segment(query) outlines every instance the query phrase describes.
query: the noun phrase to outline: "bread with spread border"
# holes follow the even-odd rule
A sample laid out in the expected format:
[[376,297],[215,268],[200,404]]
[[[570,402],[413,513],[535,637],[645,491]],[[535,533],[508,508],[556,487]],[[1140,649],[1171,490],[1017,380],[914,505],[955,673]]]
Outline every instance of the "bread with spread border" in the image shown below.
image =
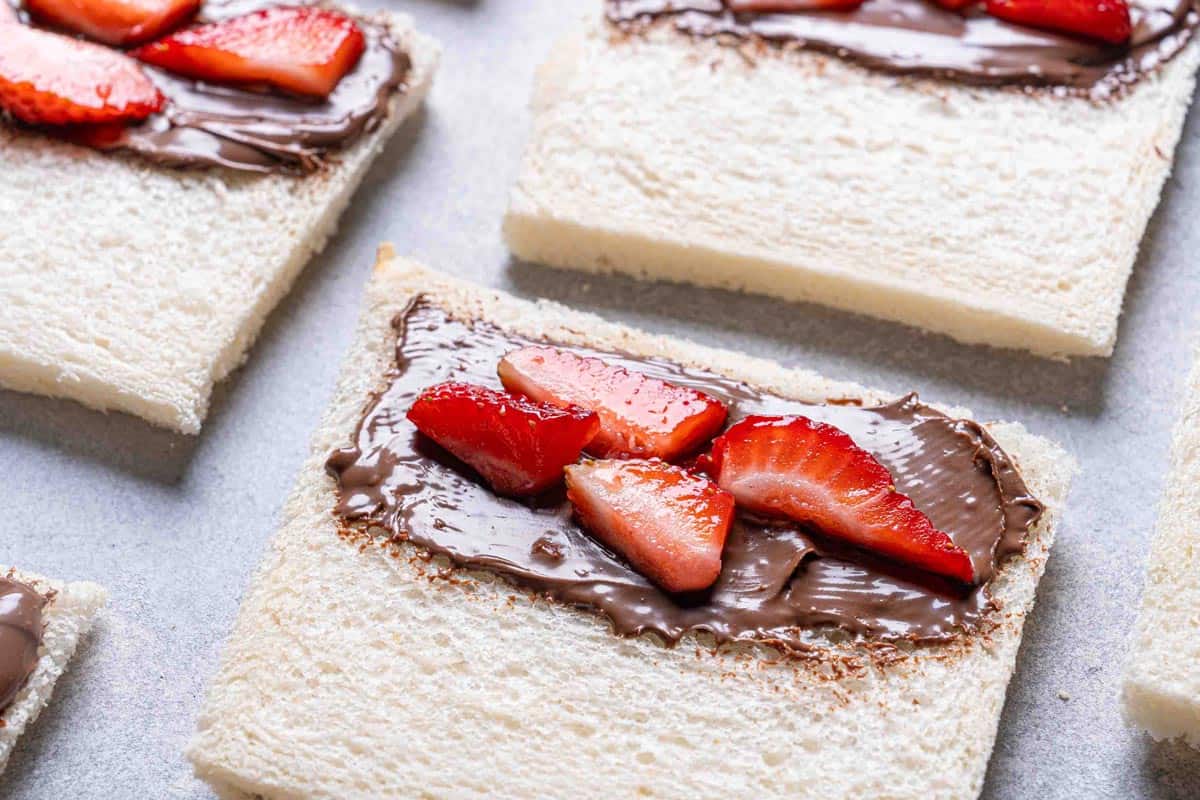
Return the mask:
[[441,49],[433,40],[415,30],[409,16],[386,13],[371,18],[383,21],[413,61],[406,91],[394,97],[385,121],[315,174],[302,177],[238,173],[223,169],[173,169],[152,165],[135,157],[95,152],[0,124],[0,266],[0,382],[0,387],[72,399],[97,409],[123,411],[186,434],[199,433],[214,385],[241,364],[268,314],[284,296],[305,264],[333,235],[340,216],[377,155],[402,122],[418,108],[430,87]]
[[1145,229],[1159,198],[1191,98],[1200,46],[1193,44],[1123,97],[1107,102],[888,75],[813,52],[724,46],[715,39],[686,37],[661,24],[639,35],[621,35],[598,14],[554,48],[535,78],[532,131],[505,218],[505,238],[516,257],[554,266],[732,288],[826,305],[915,325],[965,342],[1024,349],[1046,356],[1112,355],[1125,288]]
[[0,713],[0,773],[4,770],[9,757],[22,733],[32,724],[50,701],[56,683],[65,671],[81,639],[90,629],[97,613],[107,600],[107,590],[91,582],[63,582],[20,571],[10,567],[0,566],[0,574],[32,587],[35,591],[49,598],[42,612],[44,626],[38,664],[9,706]]
[[515,332],[696,364],[788,396],[816,400],[832,396],[884,400],[878,393],[758,359],[637,331],[547,302],[528,302],[442,275],[392,255],[384,246],[367,290],[364,311],[336,393],[272,542],[242,606],[187,752],[198,774],[215,785],[273,798],[454,796],[473,797],[753,796],[764,795],[960,798],[975,796],[981,786],[1020,639],[1075,466],[1063,450],[1011,423],[988,426],[1047,508],[1021,557],[1009,561],[991,588],[1001,607],[993,632],[883,663],[855,645],[816,662],[791,660],[760,644],[712,649],[691,635],[669,650],[649,638],[616,638],[600,616],[529,597],[491,574],[456,572],[454,580],[439,580],[437,565],[399,556],[391,548],[339,538],[333,481],[324,470],[328,454],[349,441],[371,391],[380,388],[394,357],[393,318],[415,294],[424,294],[453,314],[484,319]]
[[1200,535],[1197,528],[1200,508],[1200,360],[1189,377],[1183,412],[1176,429],[1167,483],[1149,556],[1147,577],[1123,685],[1123,702],[1127,718],[1157,739],[1181,738],[1194,747],[1200,748],[1200,589],[1196,577],[1200,569]]

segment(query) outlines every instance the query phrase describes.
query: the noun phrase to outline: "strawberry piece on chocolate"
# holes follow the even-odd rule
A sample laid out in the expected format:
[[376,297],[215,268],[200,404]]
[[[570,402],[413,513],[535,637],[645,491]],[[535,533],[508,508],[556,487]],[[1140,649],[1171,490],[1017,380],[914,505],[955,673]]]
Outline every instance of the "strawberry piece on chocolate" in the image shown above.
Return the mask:
[[862,4],[863,0],[726,0],[727,7],[734,12],[791,12],[821,10],[853,10]]
[[16,24],[4,24],[0,36],[0,107],[26,123],[51,125],[129,122],[143,119],[163,108],[165,99],[136,62],[123,54],[102,46]]
[[418,430],[477,471],[498,494],[518,496],[533,495],[548,489],[563,480],[563,468],[579,459],[583,448],[599,430],[599,421],[595,413],[579,408],[561,408],[554,405],[534,403],[526,399],[473,384],[447,382],[425,389],[406,415]]
[[970,556],[916,508],[908,497],[896,491],[889,471],[841,429],[800,416],[788,417],[750,417],[734,425],[714,443],[710,466],[718,484],[736,498],[739,508],[765,516],[789,519],[892,560],[969,584],[976,580]]
[[600,432],[586,451],[601,458],[659,458],[670,461],[695,451],[720,430],[726,418],[726,408],[721,402],[697,390],[678,386],[594,358],[584,357],[548,346],[528,346],[505,355],[497,370],[507,390],[560,406],[575,405],[595,411],[602,422]]
[[353,19],[339,12],[317,7],[276,7],[180,31],[136,50],[133,54],[139,59],[180,75],[217,83],[267,85],[295,94],[326,98],[358,61],[366,47],[363,33]]
[[1129,8],[1125,0],[986,0],[986,11],[995,17],[1017,24],[1071,34],[1103,41],[1112,44],[1123,44],[1131,38],[1132,26]]
[[949,10],[960,11],[974,4],[978,0],[933,0],[933,2],[940,6]]
[[25,6],[35,20],[66,29],[103,43],[116,46],[128,46],[152,40],[173,30],[192,17],[200,7],[200,0],[25,0]]
[[706,478],[657,460],[604,460],[583,462],[566,468],[568,495],[580,524],[606,545],[624,557],[634,568],[668,592],[698,591],[710,587],[720,574],[723,547],[734,516],[734,498]]

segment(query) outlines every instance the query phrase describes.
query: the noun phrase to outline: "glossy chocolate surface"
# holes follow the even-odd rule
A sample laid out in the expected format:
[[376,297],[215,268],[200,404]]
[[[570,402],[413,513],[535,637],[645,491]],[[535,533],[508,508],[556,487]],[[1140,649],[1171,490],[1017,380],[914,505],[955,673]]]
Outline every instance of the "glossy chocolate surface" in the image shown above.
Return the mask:
[[950,11],[929,0],[867,0],[855,10],[776,13],[727,11],[722,0],[606,0],[608,19],[627,29],[660,20],[690,35],[753,37],[833,54],[881,71],[941,78],[973,84],[996,85],[1054,86],[1099,96],[1113,95],[1158,68],[1188,44],[1200,20],[1192,0],[1133,0],[1130,4],[1133,32],[1129,44],[1117,45],[1022,26],[989,16],[979,3],[963,11]]
[[42,642],[43,624],[42,613],[46,599],[32,588],[11,578],[0,577],[0,713],[11,703],[37,665],[39,648]]
[[[386,116],[393,96],[404,91],[412,62],[382,25],[360,18],[355,20],[365,36],[366,48],[360,60],[325,100],[290,97],[271,91],[212,84],[178,76],[145,63],[141,67],[168,100],[165,110],[110,137],[86,137],[86,143],[100,149],[133,152],[159,165],[175,167],[225,167],[241,171],[265,173],[311,173],[327,162],[330,156],[358,141],[364,134],[374,131]],[[207,0],[197,22],[213,22],[281,4],[262,0]]]
[[844,402],[814,405],[770,395],[705,370],[575,346],[568,349],[709,393],[729,405],[729,425],[750,414],[801,414],[840,426],[891,470],[898,488],[971,555],[982,585],[963,588],[886,563],[799,527],[739,517],[725,546],[723,571],[712,590],[687,597],[666,595],[576,525],[561,490],[524,502],[496,496],[468,468],[418,433],[404,415],[423,388],[450,378],[498,387],[495,364],[508,351],[532,342],[486,323],[461,321],[423,300],[396,317],[397,363],[386,389],[370,399],[351,446],[331,454],[327,467],[339,485],[336,512],[345,522],[374,525],[462,566],[495,571],[522,587],[604,614],[618,635],[635,635],[650,630],[672,644],[689,631],[709,631],[719,642],[755,638],[800,651],[810,647],[813,628],[831,628],[876,639],[946,640],[982,626],[990,606],[985,584],[1005,557],[1021,550],[1027,531],[1042,512],[1009,459],[979,424],[949,418],[910,396],[888,405],[868,409]]

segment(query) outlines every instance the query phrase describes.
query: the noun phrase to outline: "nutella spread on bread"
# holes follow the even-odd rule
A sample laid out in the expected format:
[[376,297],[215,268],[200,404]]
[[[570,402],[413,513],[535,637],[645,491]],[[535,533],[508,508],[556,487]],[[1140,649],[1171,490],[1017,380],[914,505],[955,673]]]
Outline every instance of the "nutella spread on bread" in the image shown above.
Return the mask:
[[34,670],[38,661],[38,651],[42,643],[43,627],[42,611],[46,601],[45,597],[29,586],[7,577],[0,577],[0,713],[10,704]]
[[[481,321],[457,319],[430,301],[419,298],[395,318],[396,362],[383,389],[371,397],[350,446],[331,454],[326,467],[337,483],[336,516],[354,529],[383,529],[393,540],[408,541],[463,568],[490,571],[538,594],[606,616],[615,634],[628,636],[651,632],[672,644],[689,632],[707,631],[719,642],[756,639],[798,653],[840,634],[885,641],[942,642],[987,628],[991,604],[987,585],[1006,558],[1022,550],[1029,530],[1043,512],[1010,459],[980,424],[950,417],[910,396],[873,408],[843,397],[818,405],[784,398],[697,367],[573,345],[553,345],[586,364],[602,363],[611,369],[718,401],[727,409],[724,439],[736,425],[759,420],[805,418],[814,429],[837,428],[890,472],[894,486],[969,558],[975,581],[969,584],[910,568],[805,525],[738,510],[724,540],[720,572],[709,589],[670,594],[582,526],[561,485],[521,500],[499,495],[478,474],[418,430],[407,415],[428,386],[497,385],[497,363],[514,352],[547,346]],[[637,462],[644,468],[696,469],[698,460],[678,459],[678,468],[655,460]]]
[[753,39],[832,54],[869,68],[896,74],[940,78],[969,84],[1061,87],[1074,93],[1109,96],[1139,81],[1179,53],[1192,37],[1200,20],[1193,0],[1133,0],[1129,4],[1130,36],[1120,44],[1017,24],[994,16],[977,3],[953,10],[930,0],[869,0],[845,10],[812,10],[795,12],[731,11],[723,0],[605,0],[608,20],[629,31],[660,21],[686,34],[703,37],[725,36],[740,40]]
[[[384,25],[367,18],[353,18],[366,44],[360,57],[326,97],[306,97],[261,86],[245,86],[196,79],[144,62],[139,67],[166,100],[163,109],[142,121],[95,127],[60,128],[39,125],[46,133],[100,150],[135,153],[153,163],[171,167],[224,167],[246,172],[307,174],[317,170],[335,155],[377,129],[388,113],[393,99],[406,90],[412,62]],[[195,21],[196,25],[222,22],[282,6],[270,0],[206,0]],[[21,15],[24,22],[38,28],[37,20]]]

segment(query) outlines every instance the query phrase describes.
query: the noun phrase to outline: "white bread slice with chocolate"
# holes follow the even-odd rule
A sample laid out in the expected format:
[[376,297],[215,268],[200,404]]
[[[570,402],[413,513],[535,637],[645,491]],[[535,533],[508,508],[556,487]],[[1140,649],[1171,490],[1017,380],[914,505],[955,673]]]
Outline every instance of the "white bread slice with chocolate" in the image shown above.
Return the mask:
[[643,35],[622,35],[598,15],[555,47],[535,79],[532,131],[504,221],[507,244],[517,257],[560,267],[717,286],[818,303],[918,326],[965,342],[1024,349],[1046,356],[1112,355],[1125,287],[1145,228],[1159,198],[1192,94],[1200,48],[1193,44],[1122,98],[1107,102],[892,76],[812,52],[722,45],[712,38],[690,38],[659,24]]
[[183,170],[152,165],[136,157],[96,152],[0,125],[0,308],[0,387],[72,399],[97,409],[123,411],[187,434],[199,433],[213,386],[241,364],[265,320],[312,256],[324,247],[361,180],[388,139],[419,106],[430,87],[440,51],[435,41],[415,31],[410,17],[388,13],[380,16],[412,61],[407,90],[397,94],[381,124],[315,174],[302,177],[238,173],[227,169]]
[[1189,378],[1183,413],[1176,427],[1168,480],[1149,557],[1147,578],[1131,647],[1131,656],[1124,679],[1123,700],[1127,718],[1157,739],[1181,738],[1194,747],[1200,748],[1200,585],[1196,577],[1200,572],[1200,448],[1200,360]]
[[456,572],[452,580],[437,580],[422,559],[339,537],[334,483],[323,467],[330,452],[349,443],[370,392],[382,388],[396,350],[391,320],[418,293],[459,317],[487,320],[511,332],[700,365],[787,396],[813,400],[844,396],[882,401],[881,394],[747,356],[640,332],[547,302],[529,302],[442,275],[394,256],[385,245],[367,290],[364,311],[340,383],[275,537],[242,606],[187,752],[198,774],[212,783],[271,798],[760,796],[967,798],[980,790],[1026,616],[1030,610],[1075,465],[1061,449],[1012,423],[988,426],[1047,508],[1023,555],[1007,563],[992,589],[1003,608],[990,635],[958,640],[884,665],[854,647],[861,671],[838,674],[839,659],[798,661],[756,644],[711,649],[704,636],[687,636],[673,649],[648,638],[617,638],[601,617],[554,602],[535,600],[492,574]]
[[22,733],[32,724],[50,701],[56,683],[65,671],[81,639],[90,629],[99,610],[107,601],[107,591],[91,582],[63,582],[19,571],[14,568],[0,566],[0,575],[27,585],[49,599],[42,611],[44,626],[38,662],[23,687],[0,716],[0,773],[4,770],[9,757]]

